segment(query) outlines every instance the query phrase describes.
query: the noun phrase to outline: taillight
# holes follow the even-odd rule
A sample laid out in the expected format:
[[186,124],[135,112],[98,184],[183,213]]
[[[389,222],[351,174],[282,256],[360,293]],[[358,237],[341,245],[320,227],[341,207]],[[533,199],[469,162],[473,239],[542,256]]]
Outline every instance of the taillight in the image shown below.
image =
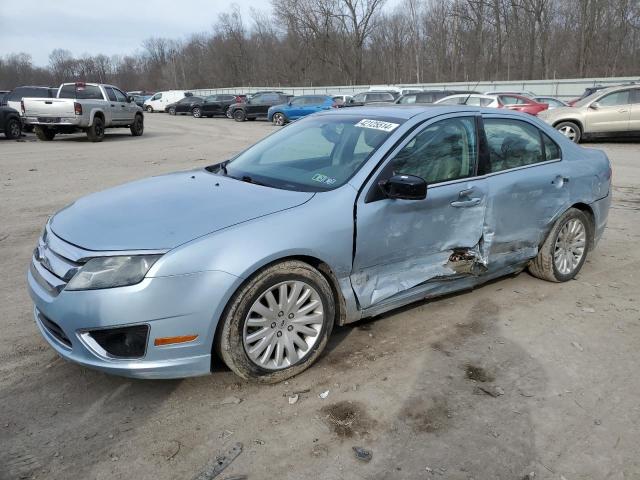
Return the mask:
[[82,115],[83,113],[82,106],[80,103],[76,102],[74,102],[74,109],[75,115]]
[[24,102],[25,101],[21,100],[21,111],[24,116],[25,113],[25,109]]

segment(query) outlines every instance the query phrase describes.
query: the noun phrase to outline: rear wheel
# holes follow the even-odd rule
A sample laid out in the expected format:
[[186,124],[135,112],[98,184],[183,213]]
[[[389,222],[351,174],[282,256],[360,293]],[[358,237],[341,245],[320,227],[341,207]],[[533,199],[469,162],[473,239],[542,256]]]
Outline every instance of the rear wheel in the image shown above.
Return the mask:
[[576,124],[572,122],[562,122],[554,126],[557,130],[568,138],[575,143],[579,143],[582,137],[582,133],[580,127]]
[[228,118],[233,118],[233,117],[230,106],[225,111],[225,116]]
[[575,208],[570,208],[557,220],[544,243],[540,249],[536,258],[532,260],[528,267],[530,273],[538,278],[554,282],[563,282],[573,279],[581,269],[586,260],[592,235],[592,225],[588,216],[583,212]]
[[6,122],[4,130],[5,137],[9,139],[17,139],[21,137],[22,128],[20,120],[16,118],[11,118]]
[[246,120],[246,116],[245,112],[241,109],[238,109],[233,112],[233,116],[234,120],[238,122],[242,122]]
[[266,268],[255,275],[234,295],[222,319],[223,323],[216,340],[217,351],[230,369],[243,378],[266,383],[275,383],[300,373],[316,361],[325,347],[334,323],[335,311],[335,302],[331,288],[327,280],[319,271],[307,264],[299,261],[285,261]]
[[175,107],[170,107],[168,111],[169,114],[172,115],[176,115],[176,112]]
[[95,116],[92,124],[86,131],[87,136],[91,142],[100,142],[104,139],[105,131],[104,122],[101,117]]
[[192,116],[196,118],[201,118],[202,116],[202,112],[200,108],[201,107],[194,107],[192,110]]
[[143,118],[141,114],[137,114],[139,115],[136,115],[133,123],[130,127],[130,130],[133,136],[140,136],[143,134],[144,130],[144,123]]
[[272,120],[273,124],[277,126],[283,126],[286,122],[286,118],[283,113],[278,112],[273,115]]
[[52,129],[40,126],[35,126],[34,129],[37,138],[42,141],[49,141],[53,140],[56,134],[56,132]]

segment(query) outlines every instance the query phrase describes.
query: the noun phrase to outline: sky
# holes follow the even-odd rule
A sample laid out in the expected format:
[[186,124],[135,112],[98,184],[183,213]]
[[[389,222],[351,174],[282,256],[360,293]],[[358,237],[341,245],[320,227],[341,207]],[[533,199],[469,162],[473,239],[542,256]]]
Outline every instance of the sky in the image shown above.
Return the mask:
[[101,2],[91,2],[79,0],[0,0],[0,57],[13,53],[24,52],[30,54],[36,65],[47,66],[51,50],[58,48],[69,50],[76,56],[87,54],[94,55],[101,53],[108,55],[133,53],[141,48],[142,41],[150,37],[164,37],[182,39],[193,33],[210,31],[219,14],[230,11],[234,3],[238,5],[244,17],[249,19],[251,8],[271,11],[270,0],[121,0],[109,0]]

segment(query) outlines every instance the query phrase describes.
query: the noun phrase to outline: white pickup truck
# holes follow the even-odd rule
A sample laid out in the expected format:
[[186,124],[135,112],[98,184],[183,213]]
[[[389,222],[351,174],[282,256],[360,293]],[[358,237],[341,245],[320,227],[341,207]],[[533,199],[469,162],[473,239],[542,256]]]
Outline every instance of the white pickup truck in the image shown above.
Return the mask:
[[142,108],[137,105],[131,96],[128,96],[115,86],[91,83],[78,82],[61,84],[55,98],[23,98],[21,104],[23,119],[27,125],[33,125],[38,139],[45,141],[53,140],[56,134],[73,133],[79,131],[84,131],[92,142],[99,142],[103,140],[106,128],[130,128],[132,135],[139,136],[143,134],[144,128],[144,120]]

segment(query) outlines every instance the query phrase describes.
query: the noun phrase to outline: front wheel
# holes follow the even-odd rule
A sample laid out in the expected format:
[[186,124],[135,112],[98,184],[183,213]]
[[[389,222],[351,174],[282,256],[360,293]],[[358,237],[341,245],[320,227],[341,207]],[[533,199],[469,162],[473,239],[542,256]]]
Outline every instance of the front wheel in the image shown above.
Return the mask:
[[286,119],[283,113],[278,112],[273,115],[272,120],[273,124],[277,126],[282,126],[286,123]]
[[130,130],[133,136],[140,136],[143,134],[144,130],[144,123],[143,118],[141,114],[137,114],[139,115],[136,115],[133,123],[130,127]]
[[55,131],[49,128],[39,126],[35,126],[34,130],[37,138],[42,141],[52,141],[57,133]]
[[149,105],[149,106],[146,107],[146,111],[149,113],[153,113],[154,112],[153,107]]
[[233,115],[231,111],[231,109],[230,107],[225,110],[225,116],[230,119],[234,118],[233,117]]
[[582,133],[580,127],[576,124],[572,122],[562,122],[554,126],[557,130],[569,139],[575,143],[579,143],[582,137]]
[[570,208],[555,223],[538,253],[537,257],[531,261],[528,267],[530,273],[534,276],[541,279],[554,282],[563,282],[573,279],[581,269],[586,260],[592,235],[592,225],[588,216],[583,212],[575,208]]
[[307,264],[299,261],[285,261],[263,269],[242,286],[230,302],[222,319],[223,323],[216,339],[216,346],[219,354],[230,369],[243,378],[266,383],[275,383],[291,377],[303,371],[316,361],[325,347],[334,323],[335,311],[335,299],[328,281],[319,271]]

